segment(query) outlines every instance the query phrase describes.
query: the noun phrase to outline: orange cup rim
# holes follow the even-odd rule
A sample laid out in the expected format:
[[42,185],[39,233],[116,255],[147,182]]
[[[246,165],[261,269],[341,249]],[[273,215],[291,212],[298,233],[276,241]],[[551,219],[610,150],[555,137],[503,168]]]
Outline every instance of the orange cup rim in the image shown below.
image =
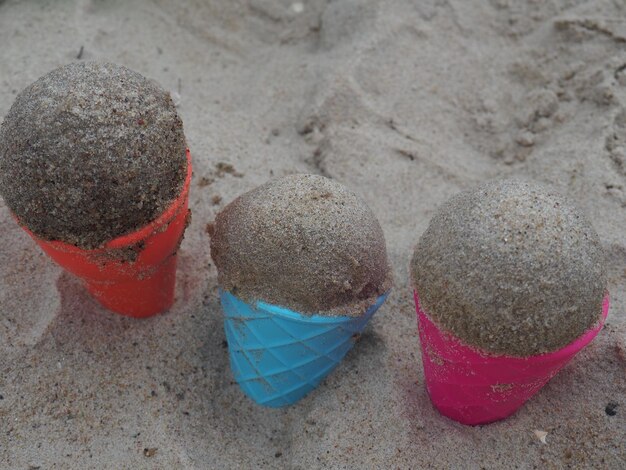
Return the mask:
[[94,253],[131,246],[147,238],[161,227],[167,225],[179,212],[183,206],[188,196],[192,174],[192,167],[190,150],[186,148],[187,168],[187,172],[183,188],[179,195],[168,207],[165,211],[155,219],[137,230],[120,236],[108,241],[101,247],[93,249],[85,249],[57,240],[48,241],[43,239],[32,232],[14,215],[18,222],[27,233],[32,237],[61,251],[80,253],[90,252]]

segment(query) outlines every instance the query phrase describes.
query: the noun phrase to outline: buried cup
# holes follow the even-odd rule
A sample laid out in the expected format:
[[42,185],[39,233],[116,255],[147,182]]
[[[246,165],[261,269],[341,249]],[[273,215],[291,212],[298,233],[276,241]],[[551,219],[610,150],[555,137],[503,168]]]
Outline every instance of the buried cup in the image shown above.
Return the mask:
[[554,376],[580,351],[592,341],[601,329],[607,316],[609,308],[609,299],[607,295],[604,300],[601,320],[578,338],[557,351],[525,357],[518,357],[503,355],[494,355],[467,345],[457,337],[440,329],[421,308],[417,292],[414,292],[426,387],[432,403],[442,415],[466,425],[477,425],[489,423],[503,419],[513,414]]
[[87,289],[105,308],[120,314],[138,318],[151,316],[168,310],[173,305],[177,262],[177,252],[190,218],[190,212],[188,208],[188,198],[192,172],[190,151],[187,151],[187,174],[183,189],[178,197],[158,218],[136,231],[116,238],[108,242],[101,248],[87,250],[59,241],[49,241],[39,238],[22,225],[22,227],[53,260],[66,270],[82,279]]
[[228,343],[232,371],[243,392],[262,406],[279,407],[295,403],[316,387],[337,365],[352,346],[371,317],[385,300],[392,283],[383,232],[373,213],[359,197],[337,182],[318,175],[290,175],[269,182],[238,197],[224,208],[210,227],[212,257],[217,267],[226,336]]
[[189,219],[188,196],[191,174],[191,160],[183,130],[183,125],[169,93],[147,78],[123,66],[105,62],[76,62],[58,68],[44,75],[19,93],[0,127],[0,193],[17,222],[40,246],[47,254],[68,271],[82,278],[91,294],[108,309],[128,316],[145,317],[167,310],[173,303],[176,266],[176,253]]
[[570,201],[553,190],[535,182],[511,179],[487,182],[473,189],[456,195],[440,207],[416,246],[411,264],[411,274],[419,327],[426,385],[433,404],[443,414],[464,424],[484,424],[508,417],[536,392],[600,331],[609,308],[604,252],[598,235],[583,213]]
[[225,291],[221,291],[220,295],[224,316],[224,327],[229,350],[231,368],[235,379],[244,393],[258,404],[270,407],[281,407],[295,403],[317,387],[320,383],[339,363],[356,342],[370,319],[386,299],[387,294],[383,295],[359,317],[341,316],[304,315],[289,309],[262,302],[251,305]]

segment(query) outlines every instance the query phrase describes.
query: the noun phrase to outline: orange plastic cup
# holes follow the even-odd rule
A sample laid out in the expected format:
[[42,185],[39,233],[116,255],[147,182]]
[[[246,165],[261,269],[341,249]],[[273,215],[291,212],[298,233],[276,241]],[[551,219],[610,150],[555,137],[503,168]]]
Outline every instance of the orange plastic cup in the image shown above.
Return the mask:
[[58,241],[47,241],[38,237],[20,223],[23,228],[51,258],[68,271],[82,279],[87,289],[103,306],[112,311],[124,315],[139,318],[149,317],[169,309],[173,305],[177,259],[177,251],[189,220],[188,197],[192,173],[191,156],[187,149],[187,173],[183,188],[179,196],[160,216],[137,231],[118,237],[106,243],[102,248],[87,250]]

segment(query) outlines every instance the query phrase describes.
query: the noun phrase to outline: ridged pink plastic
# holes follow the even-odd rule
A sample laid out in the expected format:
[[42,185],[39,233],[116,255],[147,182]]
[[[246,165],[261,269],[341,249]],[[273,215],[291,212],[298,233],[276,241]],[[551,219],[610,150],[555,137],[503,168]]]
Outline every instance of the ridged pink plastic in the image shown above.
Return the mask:
[[601,329],[607,317],[609,308],[609,295],[604,298],[602,316],[597,325],[566,346],[554,352],[536,355],[524,358],[490,354],[466,345],[456,337],[439,329],[421,308],[417,292],[414,292],[426,385],[432,404],[444,415],[465,425],[475,425],[486,424],[506,418],[514,413],[552,378],[581,350],[592,341]]

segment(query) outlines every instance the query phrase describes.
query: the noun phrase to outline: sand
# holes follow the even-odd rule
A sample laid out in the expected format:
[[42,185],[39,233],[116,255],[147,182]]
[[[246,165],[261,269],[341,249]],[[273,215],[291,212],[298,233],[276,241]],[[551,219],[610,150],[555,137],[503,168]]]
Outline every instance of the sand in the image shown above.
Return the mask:
[[518,179],[502,179],[488,182],[470,190],[459,193],[441,206],[417,244],[411,263],[411,275],[422,306],[439,327],[455,335],[466,343],[488,352],[524,357],[554,351],[567,345],[599,322],[606,289],[605,256],[598,236],[588,220],[571,202],[543,185]]
[[[389,1],[361,0],[292,2],[249,0],[68,2],[3,2],[0,7],[0,115],[5,116],[19,89],[56,67],[74,60],[104,59],[124,65],[163,84],[177,102],[195,165],[189,205],[195,214],[180,249],[176,304],[168,314],[138,322],[108,313],[91,300],[76,280],[53,265],[12,219],[6,207],[0,207],[0,467],[7,468],[272,468],[623,468],[626,457],[626,216],[626,67],[624,8],[616,1]],[[409,275],[411,252],[437,208],[454,194],[489,179],[512,175],[551,184],[581,207],[597,231],[607,255],[606,270],[612,305],[607,325],[597,338],[514,416],[503,422],[472,429],[442,418],[430,404],[425,389]],[[261,409],[244,396],[231,376],[217,292],[217,272],[210,259],[206,225],[226,202],[272,178],[298,172],[331,176],[364,198],[383,226],[396,287],[348,356],[318,389],[294,407],[282,410]],[[543,445],[535,430],[548,432]]]
[[49,72],[19,93],[0,127],[0,193],[7,205],[25,226],[43,239],[61,241],[87,249],[97,248],[116,237],[135,231],[159,216],[180,194],[186,173],[186,143],[181,119],[169,94],[155,83],[126,67],[104,62],[75,62]]
[[383,232],[375,216],[362,199],[334,180],[318,175],[297,174],[275,179],[235,199],[222,210],[211,225],[211,255],[218,272],[218,281],[221,287],[249,303],[263,301],[291,309],[303,314],[360,316],[391,288],[392,282]]

